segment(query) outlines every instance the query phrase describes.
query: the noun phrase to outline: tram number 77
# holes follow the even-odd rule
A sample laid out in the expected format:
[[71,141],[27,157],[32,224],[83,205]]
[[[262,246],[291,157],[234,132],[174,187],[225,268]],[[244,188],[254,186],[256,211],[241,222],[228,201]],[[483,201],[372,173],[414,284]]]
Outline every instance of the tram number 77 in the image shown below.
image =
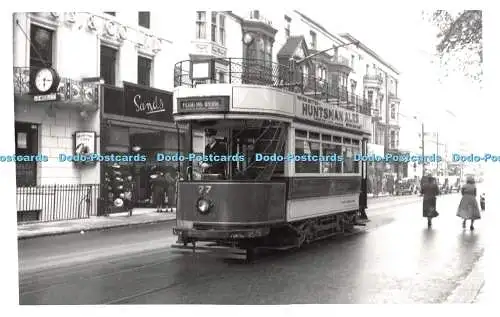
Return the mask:
[[199,195],[208,195],[211,189],[211,186],[207,185],[200,185],[202,186],[198,186],[198,189]]

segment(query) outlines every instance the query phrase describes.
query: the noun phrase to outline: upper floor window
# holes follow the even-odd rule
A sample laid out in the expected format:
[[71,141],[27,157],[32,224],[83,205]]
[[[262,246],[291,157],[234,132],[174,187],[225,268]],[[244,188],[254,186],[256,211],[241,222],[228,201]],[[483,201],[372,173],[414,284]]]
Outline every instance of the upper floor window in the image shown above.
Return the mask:
[[373,104],[373,91],[368,91],[367,94],[368,104],[369,102],[369,104],[371,108]]
[[206,12],[204,11],[197,11],[196,28],[196,39],[206,39]]
[[151,84],[151,76],[152,64],[152,60],[148,58],[140,56],[138,56],[138,76],[137,83],[141,85],[148,86],[152,85]]
[[291,18],[285,15],[285,34],[286,38],[289,38],[290,36],[291,20]]
[[311,48],[314,50],[318,49],[317,48],[317,36],[315,32],[313,31],[310,32],[311,38]]
[[355,55],[351,55],[351,68],[354,69],[355,67]]
[[220,44],[224,46],[225,44],[225,16],[223,15],[219,15],[219,40]]
[[30,67],[41,67],[52,66],[53,60],[53,31],[39,26],[31,23],[30,42],[31,40],[30,51]]
[[391,119],[396,119],[396,108],[394,104],[391,104]]
[[217,12],[212,12],[211,15],[211,40],[212,42],[216,42],[217,28]]
[[116,84],[116,69],[117,57],[118,51],[115,49],[101,44],[100,51],[100,77],[104,80],[105,84],[114,85]]
[[392,149],[396,148],[396,136],[395,131],[391,131],[390,134],[390,145]]
[[139,12],[138,19],[139,22],[139,26],[141,26],[145,28],[150,28],[150,12]]
[[116,16],[116,12],[104,12],[104,13],[109,15]]

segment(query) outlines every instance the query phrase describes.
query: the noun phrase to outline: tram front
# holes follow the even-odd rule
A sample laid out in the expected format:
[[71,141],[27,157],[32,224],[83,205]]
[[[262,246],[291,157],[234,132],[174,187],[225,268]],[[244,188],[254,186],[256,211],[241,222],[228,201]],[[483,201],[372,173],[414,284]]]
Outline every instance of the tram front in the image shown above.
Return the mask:
[[282,121],[273,120],[268,117],[259,118],[255,115],[232,115],[228,108],[228,97],[217,100],[198,96],[196,97],[177,98],[177,107],[174,111],[176,122],[187,124],[187,145],[183,155],[178,159],[185,162],[184,181],[179,182],[177,205],[177,224],[173,231],[179,238],[178,242],[185,244],[200,241],[208,241],[237,243],[240,248],[246,243],[250,243],[268,236],[272,227],[284,223],[286,218],[286,184],[284,178],[284,164],[276,160],[268,161],[259,159],[259,156],[284,155],[288,124]]

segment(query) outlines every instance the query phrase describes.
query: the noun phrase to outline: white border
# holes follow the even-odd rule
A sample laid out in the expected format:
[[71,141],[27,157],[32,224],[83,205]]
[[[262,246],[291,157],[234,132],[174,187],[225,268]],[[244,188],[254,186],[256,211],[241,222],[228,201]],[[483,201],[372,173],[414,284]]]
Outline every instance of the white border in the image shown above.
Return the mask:
[[[240,316],[301,316],[343,314],[372,316],[380,313],[384,316],[412,316],[452,314],[456,316],[482,315],[486,306],[477,306],[419,305],[403,306],[372,305],[367,307],[359,305],[343,306],[310,305],[306,306],[259,306],[237,307],[205,306],[188,306],[184,305],[165,307],[158,305],[146,307],[129,306],[125,307],[22,307],[22,315],[51,316],[116,316],[161,315],[169,315],[220,316],[224,312]],[[16,218],[15,211],[15,168],[13,163],[1,163],[0,168],[2,179],[0,186],[0,196],[2,200],[2,221],[1,240],[4,259],[2,263],[2,284],[0,297],[3,303],[10,303],[3,306],[4,314],[10,316],[21,312],[21,308],[17,308],[18,295]],[[285,6],[308,12],[318,9],[331,10],[333,19],[336,14],[355,14],[361,10],[374,13],[378,10],[389,10],[395,14],[401,9],[411,7],[418,11],[424,8],[449,8],[451,3],[456,8],[470,8],[470,1],[420,1],[416,3],[396,1],[358,2],[346,5],[339,2],[331,3],[320,1],[295,1],[286,1]],[[92,7],[101,11],[108,11],[112,8],[120,8],[124,10],[153,9],[151,1],[148,6],[143,2],[131,5],[122,1],[111,0],[106,2],[93,0],[83,2],[65,1],[56,1],[44,2],[28,0],[20,2],[8,1],[3,3],[7,9],[2,10],[3,29],[7,35],[12,34],[12,11],[81,11],[88,10]],[[498,88],[497,72],[500,68],[498,35],[500,28],[499,11],[492,6],[497,2],[480,0],[474,2],[474,7],[484,9],[485,63],[485,79],[486,91],[490,92],[489,105],[492,110],[490,116],[497,118],[493,109],[499,109],[495,92]],[[3,105],[0,109],[0,125],[3,138],[0,147],[0,153],[11,153],[14,148],[14,119],[13,94],[7,92],[3,96]],[[492,249],[486,254],[487,288],[489,292],[499,284],[497,278],[499,271],[498,253],[491,250],[498,247],[500,230],[495,231],[488,238]],[[12,41],[6,40],[2,58],[2,79],[8,91],[12,85]],[[206,8],[208,2],[190,1],[177,3],[165,2],[156,2],[154,7],[167,12],[174,7],[188,6]],[[249,4],[232,2],[227,1],[211,1],[210,7],[225,8],[248,7]],[[284,8],[285,3],[255,0],[251,2],[251,7],[265,7],[270,10],[272,6]],[[491,151],[500,153],[500,144],[490,137],[498,136],[497,127],[491,123],[491,133],[485,138],[491,138]],[[488,215],[489,219],[482,222],[497,220],[498,214],[494,208]],[[497,182],[500,173],[495,173]],[[366,27],[377,27],[371,24]],[[399,42],[394,38],[395,45]]]

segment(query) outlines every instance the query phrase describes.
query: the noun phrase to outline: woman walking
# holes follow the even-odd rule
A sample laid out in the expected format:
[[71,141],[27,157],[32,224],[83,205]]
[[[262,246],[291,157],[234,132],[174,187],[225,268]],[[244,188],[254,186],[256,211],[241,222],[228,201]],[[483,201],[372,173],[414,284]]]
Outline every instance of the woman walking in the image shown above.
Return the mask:
[[428,219],[428,228],[432,228],[432,219],[440,215],[439,214],[436,209],[436,203],[437,197],[440,193],[434,177],[428,176],[427,180],[423,180],[421,189],[421,193],[423,196],[423,217]]
[[462,226],[465,230],[466,226],[466,221],[470,219],[470,230],[473,231],[474,229],[474,221],[480,219],[481,216],[477,200],[476,201],[477,191],[475,184],[475,181],[473,177],[467,177],[466,183],[461,190],[462,194],[462,198],[458,207],[457,216],[463,219]]

